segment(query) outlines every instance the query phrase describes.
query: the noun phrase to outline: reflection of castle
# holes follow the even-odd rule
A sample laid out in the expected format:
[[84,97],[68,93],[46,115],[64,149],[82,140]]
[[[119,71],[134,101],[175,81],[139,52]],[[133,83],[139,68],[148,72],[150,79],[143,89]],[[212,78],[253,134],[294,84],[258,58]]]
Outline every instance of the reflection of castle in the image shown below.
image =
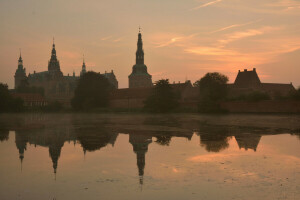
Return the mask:
[[253,149],[255,152],[262,136],[257,134],[238,134],[240,135],[236,135],[235,138],[240,149],[243,148],[246,150],[251,149]]
[[[40,72],[38,73],[34,71],[35,73],[26,75],[26,70],[23,66],[23,61],[21,55],[21,53],[18,62],[18,67],[15,73],[15,88],[18,88],[23,81],[27,80],[30,86],[40,87],[44,89],[46,98],[49,100],[58,100],[68,102],[72,98],[79,76],[75,76],[75,72],[71,77],[70,75],[64,76],[60,68],[60,64],[56,54],[55,44],[53,43],[52,51],[51,53],[51,57],[48,63],[48,71]],[[110,74],[106,72],[103,74],[110,82],[115,88],[118,88],[118,82],[112,70]],[[80,75],[86,74],[86,65],[83,59],[82,69]]]
[[133,147],[133,151],[136,153],[138,170],[139,172],[140,184],[143,184],[143,179],[145,164],[145,154],[147,153],[149,144],[152,143],[152,137],[148,135],[129,134],[129,141],[132,145]]

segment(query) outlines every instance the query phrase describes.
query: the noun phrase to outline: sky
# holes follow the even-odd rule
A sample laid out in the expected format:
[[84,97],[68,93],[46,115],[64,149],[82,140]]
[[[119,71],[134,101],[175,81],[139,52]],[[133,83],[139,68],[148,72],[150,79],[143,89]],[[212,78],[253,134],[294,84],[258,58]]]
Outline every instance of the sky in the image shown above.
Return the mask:
[[233,82],[239,70],[256,68],[262,82],[277,83],[292,83],[296,87],[300,86],[300,0],[131,0],[32,0],[0,0],[0,82],[7,83],[10,88],[14,87],[14,74],[17,68],[17,62],[21,48],[24,65],[27,73],[46,71],[50,57],[53,37],[55,38],[56,49],[62,72],[66,75],[75,72],[77,76],[80,72],[84,53],[87,69],[103,73],[113,70],[119,82],[119,88],[128,88],[128,76],[131,72],[134,64],[138,30],[140,25],[143,38],[146,64],[154,82],[160,79],[167,78],[172,82],[183,82],[188,79],[194,82],[209,72],[219,72],[229,76],[229,82]]

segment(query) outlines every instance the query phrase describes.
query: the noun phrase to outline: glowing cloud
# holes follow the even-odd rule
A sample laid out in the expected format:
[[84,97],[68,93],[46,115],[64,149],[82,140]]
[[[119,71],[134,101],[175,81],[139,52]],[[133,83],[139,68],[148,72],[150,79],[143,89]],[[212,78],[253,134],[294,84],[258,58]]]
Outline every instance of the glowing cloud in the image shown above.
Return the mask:
[[193,10],[198,10],[198,9],[213,5],[214,4],[221,2],[223,0],[218,0],[210,2],[209,2],[205,4],[198,6],[192,9]]
[[240,27],[248,25],[261,21],[261,19],[258,20],[249,22],[241,24],[235,24],[221,28],[217,30],[210,32],[211,33],[215,33],[223,31],[234,28],[239,27]]

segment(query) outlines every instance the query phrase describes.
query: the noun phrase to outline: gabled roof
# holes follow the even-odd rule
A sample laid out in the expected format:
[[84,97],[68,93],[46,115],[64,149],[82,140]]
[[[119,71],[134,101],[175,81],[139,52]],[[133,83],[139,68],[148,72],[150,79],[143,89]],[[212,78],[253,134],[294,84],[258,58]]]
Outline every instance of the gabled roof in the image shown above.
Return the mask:
[[238,74],[234,83],[234,85],[241,87],[247,87],[260,84],[261,82],[256,72],[256,71],[255,67],[252,71],[248,71],[246,68],[244,71],[241,71],[239,70]]

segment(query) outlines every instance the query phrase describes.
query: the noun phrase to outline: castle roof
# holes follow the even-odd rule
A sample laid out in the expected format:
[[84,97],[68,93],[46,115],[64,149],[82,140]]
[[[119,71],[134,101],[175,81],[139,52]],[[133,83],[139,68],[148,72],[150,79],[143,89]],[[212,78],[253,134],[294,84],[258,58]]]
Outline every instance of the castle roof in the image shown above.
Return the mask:
[[33,74],[29,74],[28,77],[28,78],[40,80],[44,80],[48,77],[49,73],[48,71],[43,71],[45,72],[36,72],[38,73],[34,72]]
[[244,71],[241,71],[239,70],[238,74],[234,83],[234,85],[241,87],[250,87],[254,85],[257,85],[261,83],[259,78],[256,72],[256,71],[255,67],[252,71],[248,71],[246,68]]
[[262,83],[261,85],[264,91],[269,92],[278,92],[283,95],[287,95],[290,92],[295,90],[294,86],[291,84],[287,84],[271,83]]

